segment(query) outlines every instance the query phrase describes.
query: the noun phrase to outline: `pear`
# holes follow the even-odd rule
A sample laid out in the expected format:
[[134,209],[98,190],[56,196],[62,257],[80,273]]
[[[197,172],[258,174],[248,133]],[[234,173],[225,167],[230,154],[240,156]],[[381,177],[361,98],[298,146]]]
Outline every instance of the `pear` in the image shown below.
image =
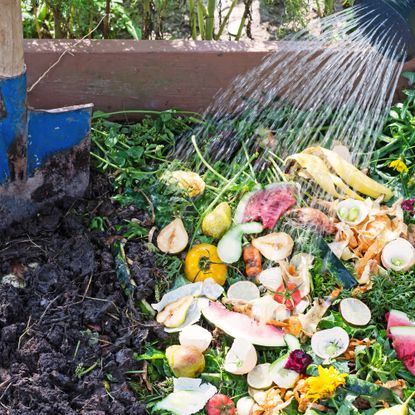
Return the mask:
[[166,356],[171,369],[176,377],[196,378],[202,373],[205,367],[205,358],[199,349],[193,346],[183,345],[174,345],[166,348]]
[[166,327],[171,328],[176,328],[180,326],[185,322],[188,310],[193,302],[194,298],[193,296],[186,296],[179,299],[174,302],[169,304],[158,314],[156,319],[158,323],[162,324]]
[[161,230],[157,238],[157,245],[160,250],[164,253],[171,254],[176,254],[182,252],[186,247],[189,241],[189,237],[185,228],[183,222],[180,218],[177,218]]
[[408,413],[408,405],[410,400],[415,396],[415,391],[403,404],[394,406],[389,408],[382,409],[376,412],[375,415],[407,415]]
[[294,246],[294,242],[291,236],[283,232],[275,233],[276,232],[257,238],[252,241],[252,245],[259,250],[262,255],[268,260],[277,262],[285,259],[291,255]]
[[230,227],[232,223],[232,212],[230,207],[228,203],[224,202],[218,205],[212,212],[205,216],[202,223],[202,232],[207,236],[209,236],[215,239],[219,239]]

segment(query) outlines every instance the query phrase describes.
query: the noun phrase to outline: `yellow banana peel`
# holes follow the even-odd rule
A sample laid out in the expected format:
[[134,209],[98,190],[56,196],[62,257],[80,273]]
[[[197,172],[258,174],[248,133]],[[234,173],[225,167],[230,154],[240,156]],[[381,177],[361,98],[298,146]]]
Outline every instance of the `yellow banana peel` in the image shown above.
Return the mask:
[[342,192],[342,193],[351,198],[358,200],[365,200],[361,196],[356,193],[345,184],[342,179],[337,176],[331,173],[331,177],[333,182]]
[[298,153],[288,157],[285,162],[293,160],[299,164],[305,171],[308,175],[311,178],[325,191],[333,196],[339,198],[343,198],[336,190],[335,186],[331,177],[331,173],[326,165],[323,160],[316,156],[311,154]]
[[333,151],[320,147],[319,149],[323,154],[326,160],[334,170],[339,177],[348,185],[355,190],[363,194],[371,197],[375,199],[384,194],[386,201],[392,198],[393,192],[388,188],[370,178]]

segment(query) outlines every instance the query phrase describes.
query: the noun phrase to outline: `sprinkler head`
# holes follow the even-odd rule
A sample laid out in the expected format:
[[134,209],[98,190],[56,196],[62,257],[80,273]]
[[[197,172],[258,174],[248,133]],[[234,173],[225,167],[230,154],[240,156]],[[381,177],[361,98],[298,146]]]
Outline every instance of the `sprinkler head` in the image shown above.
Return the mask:
[[392,56],[399,61],[405,60],[409,60],[415,57],[415,0],[357,0],[355,6],[361,6],[356,9],[357,17],[361,19],[361,25],[364,25],[364,30],[367,34],[373,33],[371,41],[383,54],[387,55],[391,53],[391,47],[395,46],[398,48]]

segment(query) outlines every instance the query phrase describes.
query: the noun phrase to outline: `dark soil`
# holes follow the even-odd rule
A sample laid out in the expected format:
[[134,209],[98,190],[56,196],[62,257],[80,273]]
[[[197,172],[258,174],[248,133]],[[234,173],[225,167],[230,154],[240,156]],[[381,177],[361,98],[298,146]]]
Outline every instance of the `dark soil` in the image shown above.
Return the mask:
[[[138,287],[133,298],[128,298],[123,292],[117,280],[110,244],[115,234],[114,225],[122,223],[124,219],[136,218],[149,225],[150,219],[133,208],[120,208],[109,201],[111,186],[103,176],[96,176],[85,199],[78,201],[66,200],[55,206],[46,208],[34,218],[11,228],[0,236],[0,414],[23,415],[71,415],[75,414],[102,415],[139,415],[146,412],[127,382],[134,380],[138,386],[141,379],[125,372],[140,369],[139,363],[133,358],[133,354],[139,352],[144,341],[157,335],[158,328],[151,323],[146,323],[134,304],[138,300],[152,295],[157,271],[153,257],[145,248],[142,241],[128,241],[125,254],[134,262],[130,269]],[[104,232],[91,232],[88,227],[90,219],[96,215],[106,217],[109,231]],[[5,283],[11,273],[14,284],[24,284],[24,289]]]

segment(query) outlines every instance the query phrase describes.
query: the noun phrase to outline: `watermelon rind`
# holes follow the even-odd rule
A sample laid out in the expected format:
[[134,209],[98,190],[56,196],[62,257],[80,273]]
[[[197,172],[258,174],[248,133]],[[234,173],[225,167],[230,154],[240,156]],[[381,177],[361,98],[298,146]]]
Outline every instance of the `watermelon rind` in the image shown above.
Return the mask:
[[234,338],[242,338],[252,343],[250,344],[267,347],[282,347],[286,346],[284,339],[284,333],[279,329],[270,325],[260,323],[246,315],[228,310],[223,305],[218,302],[211,302],[209,306],[203,309],[202,313],[205,319],[220,329],[228,335]]

